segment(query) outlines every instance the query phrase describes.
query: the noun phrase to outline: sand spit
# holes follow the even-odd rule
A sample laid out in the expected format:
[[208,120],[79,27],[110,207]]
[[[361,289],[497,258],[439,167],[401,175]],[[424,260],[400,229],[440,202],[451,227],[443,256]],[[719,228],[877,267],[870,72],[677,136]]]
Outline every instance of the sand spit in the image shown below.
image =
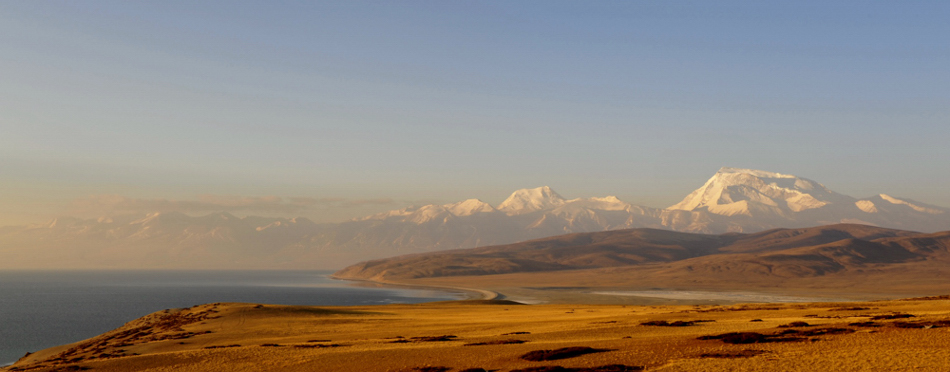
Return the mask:
[[869,302],[754,304],[715,306],[527,305],[500,300],[460,301],[422,304],[351,307],[316,307],[221,303],[157,312],[95,338],[30,354],[3,371],[402,371],[701,371],[733,370],[738,371],[813,370],[856,371],[903,370],[946,371],[950,337],[950,296],[921,299]]
[[390,280],[372,279],[357,279],[341,278],[331,275],[330,278],[333,279],[371,286],[379,287],[418,289],[427,289],[450,292],[457,292],[466,294],[467,299],[472,300],[492,300],[499,299],[503,297],[500,293],[490,290],[457,286],[442,285],[430,283],[422,284],[415,284]]

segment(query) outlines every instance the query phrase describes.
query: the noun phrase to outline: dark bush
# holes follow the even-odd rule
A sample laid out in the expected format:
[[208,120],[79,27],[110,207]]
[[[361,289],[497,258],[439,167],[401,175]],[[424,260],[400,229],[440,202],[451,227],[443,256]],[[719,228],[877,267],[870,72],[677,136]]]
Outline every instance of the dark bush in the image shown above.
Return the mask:
[[746,358],[755,356],[767,353],[767,351],[761,350],[755,350],[745,349],[747,350],[738,351],[715,353],[705,353],[699,356],[701,358]]
[[895,314],[889,314],[874,316],[870,319],[873,320],[885,320],[898,319],[911,318],[916,316],[909,314],[897,313],[893,313]]
[[511,372],[622,372],[641,371],[645,368],[641,366],[630,366],[617,364],[615,365],[609,365],[587,368],[569,368],[558,366],[543,366],[512,370]]
[[830,335],[847,334],[854,333],[856,330],[845,328],[819,328],[821,329],[816,329],[800,331],[799,330],[798,335],[807,337],[823,335]]
[[457,336],[451,335],[445,335],[441,336],[437,336],[415,337],[410,338],[414,341],[427,342],[450,341],[451,341],[457,338]]
[[429,366],[425,367],[419,367],[413,368],[413,371],[424,372],[446,372],[451,370],[452,369],[448,367],[438,366]]
[[916,329],[927,328],[927,329],[931,328],[946,327],[950,326],[950,320],[942,320],[940,321],[928,321],[906,322],[900,321],[892,323],[893,326],[899,328],[912,328]]
[[724,334],[702,336],[697,339],[702,340],[710,340],[717,339],[730,344],[738,344],[761,343],[769,341],[769,336],[763,334],[752,332],[733,332]]
[[647,326],[657,326],[678,327],[691,326],[696,323],[693,321],[680,321],[668,322],[664,320],[659,320],[655,321],[651,321],[639,323],[642,325]]
[[239,347],[242,345],[237,344],[234,344],[230,345],[223,345],[209,346],[205,346],[204,349],[211,349],[224,348]]
[[587,354],[611,351],[604,349],[596,349],[588,347],[568,347],[552,350],[537,350],[524,354],[519,358],[530,361],[538,361],[555,360],[571,358]]
[[464,344],[464,346],[474,346],[493,345],[516,344],[522,344],[528,341],[520,340],[511,339],[507,340],[498,340],[475,343]]
[[532,367],[521,369],[517,369],[509,372],[573,372],[576,370],[566,368],[559,366],[542,366],[538,367]]

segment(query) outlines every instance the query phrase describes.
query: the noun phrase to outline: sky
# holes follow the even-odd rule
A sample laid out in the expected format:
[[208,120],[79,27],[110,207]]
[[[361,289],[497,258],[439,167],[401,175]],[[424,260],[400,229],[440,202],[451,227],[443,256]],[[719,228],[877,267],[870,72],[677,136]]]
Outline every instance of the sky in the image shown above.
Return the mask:
[[633,204],[664,208],[679,201],[725,165],[806,176],[840,193],[860,197],[884,193],[950,208],[950,21],[950,4],[940,1],[741,2],[671,1],[450,1],[37,1],[0,1],[0,225],[24,225],[68,215],[90,218],[100,215],[177,210],[196,215],[225,210],[239,215],[304,216],[319,222],[334,222],[415,204],[446,203],[475,198],[497,205],[514,190],[548,185],[567,198],[614,195]]

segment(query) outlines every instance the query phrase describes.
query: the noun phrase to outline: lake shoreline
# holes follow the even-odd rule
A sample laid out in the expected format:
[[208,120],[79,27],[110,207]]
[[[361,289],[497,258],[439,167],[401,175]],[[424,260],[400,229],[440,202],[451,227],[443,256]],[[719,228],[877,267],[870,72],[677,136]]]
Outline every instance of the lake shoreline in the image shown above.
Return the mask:
[[425,289],[464,293],[469,297],[465,300],[490,300],[503,299],[504,295],[500,293],[486,289],[470,288],[455,286],[432,284],[417,284],[402,282],[382,280],[364,279],[356,279],[337,277],[331,274],[328,278],[341,281],[359,283],[368,283],[377,284],[386,287],[412,289]]
[[145,271],[111,270],[104,271],[90,270],[52,271],[46,270],[20,270],[16,271],[0,271],[0,334],[0,363],[12,363],[27,353],[88,338],[119,327],[128,322],[162,309],[187,307],[202,303],[227,302],[264,303],[292,305],[376,305],[456,300],[475,297],[474,292],[435,288],[385,287],[363,287],[328,278],[332,271],[301,270],[285,271],[251,270],[206,271],[188,270],[155,270]]

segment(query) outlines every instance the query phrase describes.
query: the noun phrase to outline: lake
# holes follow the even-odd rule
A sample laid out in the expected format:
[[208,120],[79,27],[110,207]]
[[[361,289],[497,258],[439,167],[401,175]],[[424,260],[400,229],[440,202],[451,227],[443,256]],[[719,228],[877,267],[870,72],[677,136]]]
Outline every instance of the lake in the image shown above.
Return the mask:
[[216,302],[239,302],[292,305],[374,305],[398,303],[415,303],[464,299],[466,294],[434,290],[375,287],[363,284],[329,279],[329,271],[0,271],[0,366],[14,362],[26,353],[86,339],[116,328],[127,322],[156,311]]

